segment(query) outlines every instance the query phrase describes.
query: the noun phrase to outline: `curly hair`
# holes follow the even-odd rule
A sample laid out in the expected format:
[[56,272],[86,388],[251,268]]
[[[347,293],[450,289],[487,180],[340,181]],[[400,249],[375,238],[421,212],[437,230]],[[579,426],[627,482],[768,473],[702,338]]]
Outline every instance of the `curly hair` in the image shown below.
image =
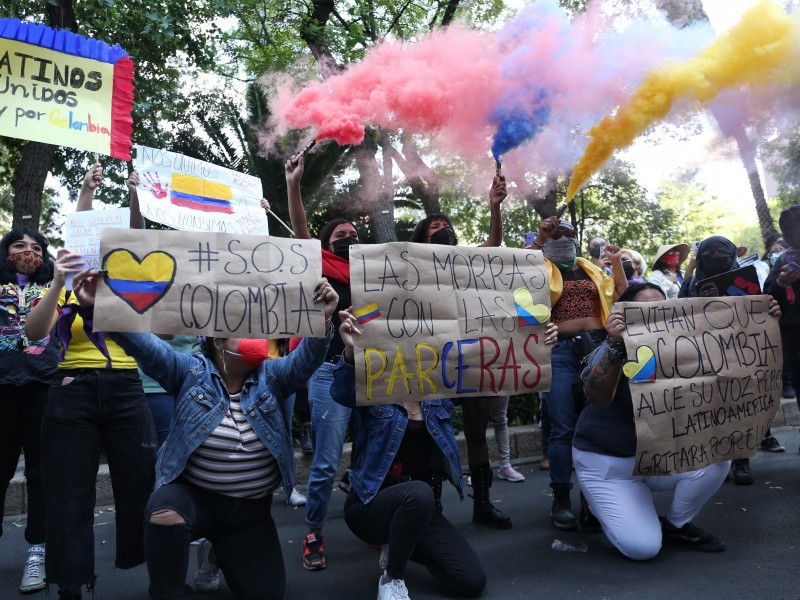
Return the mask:
[[0,243],[0,284],[17,283],[17,273],[8,260],[8,250],[11,244],[28,236],[35,240],[42,248],[43,264],[37,271],[29,275],[29,280],[38,285],[43,285],[52,281],[54,273],[54,258],[48,253],[49,241],[39,232],[26,227],[15,227],[4,235]]

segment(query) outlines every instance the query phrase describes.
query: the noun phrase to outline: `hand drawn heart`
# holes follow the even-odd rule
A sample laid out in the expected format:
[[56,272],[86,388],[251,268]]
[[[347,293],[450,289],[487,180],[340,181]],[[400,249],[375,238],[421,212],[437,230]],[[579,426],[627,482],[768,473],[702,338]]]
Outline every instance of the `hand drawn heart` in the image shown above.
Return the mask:
[[749,281],[742,277],[738,277],[734,279],[734,285],[741,289],[745,290],[749,295],[755,295],[760,294],[761,291],[759,285],[755,282]]
[[104,256],[102,264],[106,275],[105,281],[111,291],[123,300],[139,314],[143,314],[158,302],[167,292],[174,281],[176,270],[176,261],[170,254],[160,251],[149,252],[141,261],[134,253],[124,249],[115,249]]
[[649,346],[640,346],[636,352],[636,360],[627,362],[623,367],[624,374],[633,382],[651,382],[656,380],[656,360],[654,352]]
[[551,312],[549,307],[543,304],[535,304],[530,291],[525,288],[517,288],[514,292],[514,297],[515,305],[518,317],[518,326],[535,325],[545,323],[550,319]]

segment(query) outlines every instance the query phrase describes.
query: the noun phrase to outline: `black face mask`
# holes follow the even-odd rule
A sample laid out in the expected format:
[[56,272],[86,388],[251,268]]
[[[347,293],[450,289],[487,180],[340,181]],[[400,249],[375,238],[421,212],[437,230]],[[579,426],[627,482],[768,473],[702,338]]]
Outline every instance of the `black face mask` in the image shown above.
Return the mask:
[[331,245],[333,250],[333,254],[345,260],[349,260],[349,249],[351,245],[359,243],[359,241],[354,235],[346,238],[341,238],[332,242]]
[[732,257],[726,254],[718,254],[703,258],[703,263],[704,271],[710,276],[720,274],[729,271],[732,263]]
[[431,235],[430,243],[442,245],[455,246],[457,242],[455,234],[453,230],[449,228],[441,228]]
[[622,261],[622,265],[626,279],[630,280],[633,276],[635,271],[634,265],[633,265],[632,261]]

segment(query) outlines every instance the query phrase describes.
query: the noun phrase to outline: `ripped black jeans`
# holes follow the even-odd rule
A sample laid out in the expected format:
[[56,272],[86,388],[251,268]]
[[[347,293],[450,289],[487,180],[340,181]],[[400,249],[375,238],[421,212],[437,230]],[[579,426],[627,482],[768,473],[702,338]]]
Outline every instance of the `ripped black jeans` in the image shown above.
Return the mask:
[[[146,560],[150,579],[150,597],[159,600],[183,599],[189,559],[190,544],[193,539],[205,538],[212,542],[216,559],[234,596],[241,599],[279,599],[284,597],[286,584],[285,567],[276,527],[271,514],[272,495],[257,499],[240,499],[205,490],[185,481],[179,480],[158,488],[147,503],[144,540]],[[165,509],[173,510],[183,517],[184,525],[158,525],[150,522],[150,516]]]

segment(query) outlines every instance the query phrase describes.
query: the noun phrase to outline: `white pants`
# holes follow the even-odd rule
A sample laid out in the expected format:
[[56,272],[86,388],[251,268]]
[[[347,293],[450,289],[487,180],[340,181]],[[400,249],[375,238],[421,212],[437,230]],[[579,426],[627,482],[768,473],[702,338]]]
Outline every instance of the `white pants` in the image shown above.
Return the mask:
[[622,554],[634,560],[647,560],[656,556],[660,550],[662,541],[661,527],[653,500],[652,491],[674,491],[674,496],[666,517],[672,524],[679,528],[692,521],[724,481],[730,467],[730,461],[710,465],[698,471],[664,476],[642,476],[632,475],[635,465],[635,457],[621,458],[584,451],[572,448],[573,461],[579,484],[593,514],[598,518],[608,539]]

